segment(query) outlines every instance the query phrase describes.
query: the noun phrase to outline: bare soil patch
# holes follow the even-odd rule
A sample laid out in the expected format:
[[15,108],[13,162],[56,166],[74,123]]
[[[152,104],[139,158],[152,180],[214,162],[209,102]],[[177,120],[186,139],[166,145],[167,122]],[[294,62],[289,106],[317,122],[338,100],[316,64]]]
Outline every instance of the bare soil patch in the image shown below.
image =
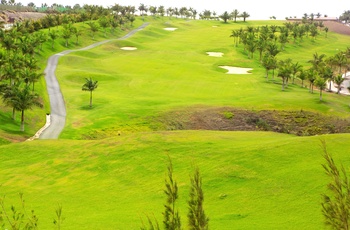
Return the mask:
[[227,107],[221,107],[219,108],[193,108],[185,110],[168,113],[156,118],[157,122],[162,125],[158,128],[169,130],[207,130],[230,131],[268,131],[291,134],[302,136],[308,136],[335,133],[350,133],[350,119],[345,119],[330,117],[317,113],[306,111],[294,111],[260,110],[262,111],[249,110]]
[[349,35],[350,37],[350,27],[339,22],[329,21],[324,21],[324,25],[329,28],[329,31],[335,32],[340,34]]
[[37,20],[46,16],[46,13],[32,12],[21,12],[9,11],[5,10],[7,11],[1,11],[0,13],[1,17],[7,21],[8,20],[11,18],[13,18],[15,21],[30,20],[28,19]]

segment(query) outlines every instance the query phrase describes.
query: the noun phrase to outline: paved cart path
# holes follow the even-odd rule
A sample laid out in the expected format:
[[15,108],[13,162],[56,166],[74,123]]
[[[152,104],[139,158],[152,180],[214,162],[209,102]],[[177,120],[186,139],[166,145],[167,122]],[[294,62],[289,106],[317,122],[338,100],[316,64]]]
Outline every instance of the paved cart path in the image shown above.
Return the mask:
[[144,23],[143,25],[133,30],[121,38],[105,40],[80,49],[74,50],[67,50],[56,54],[51,56],[48,61],[45,71],[45,78],[47,86],[47,89],[50,101],[50,108],[51,112],[50,117],[50,123],[47,128],[46,128],[38,134],[40,139],[57,139],[62,131],[65,125],[66,117],[66,109],[64,100],[59,84],[55,75],[55,72],[57,67],[58,59],[62,56],[73,52],[91,49],[95,47],[109,42],[115,40],[123,40],[128,38],[140,30],[146,27],[150,23]]

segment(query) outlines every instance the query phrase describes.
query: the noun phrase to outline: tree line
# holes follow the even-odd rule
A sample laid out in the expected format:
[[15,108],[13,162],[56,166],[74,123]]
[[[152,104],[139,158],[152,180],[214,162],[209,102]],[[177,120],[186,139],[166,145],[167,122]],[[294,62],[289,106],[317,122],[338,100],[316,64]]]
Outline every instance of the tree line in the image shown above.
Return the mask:
[[282,91],[284,91],[290,81],[294,84],[296,79],[301,80],[301,86],[304,87],[304,81],[308,79],[310,92],[313,93],[314,86],[317,86],[320,91],[320,100],[322,100],[322,91],[326,89],[326,82],[329,81],[329,92],[331,89],[331,82],[335,83],[338,90],[337,92],[339,95],[344,79],[341,74],[345,74],[350,68],[350,47],[345,50],[327,58],[325,54],[313,53],[313,58],[308,61],[312,67],[305,68],[299,63],[289,58],[284,60],[279,60],[276,56],[285,50],[286,45],[292,42],[296,45],[300,44],[306,39],[310,39],[314,42],[323,30],[326,38],[328,33],[328,28],[324,26],[323,22],[308,21],[307,23],[293,22],[285,22],[283,26],[270,25],[255,27],[249,26],[244,29],[240,28],[232,31],[231,36],[234,40],[234,46],[236,47],[241,44],[248,58],[253,59],[256,52],[259,56],[259,61],[266,71],[265,77],[268,81],[270,72],[272,71],[272,80],[274,80],[275,74],[275,69],[277,72],[277,76],[281,78],[282,82]]

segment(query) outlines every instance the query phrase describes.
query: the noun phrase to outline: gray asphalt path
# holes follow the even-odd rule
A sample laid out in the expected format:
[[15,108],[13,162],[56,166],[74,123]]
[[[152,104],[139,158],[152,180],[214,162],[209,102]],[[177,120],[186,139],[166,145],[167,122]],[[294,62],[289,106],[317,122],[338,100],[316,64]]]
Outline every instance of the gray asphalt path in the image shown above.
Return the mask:
[[80,49],[74,50],[67,50],[56,54],[51,56],[48,60],[47,66],[45,70],[45,80],[47,85],[47,89],[50,101],[51,119],[51,125],[47,128],[40,134],[39,139],[57,139],[62,131],[65,125],[66,117],[66,109],[64,100],[59,84],[55,75],[55,72],[57,67],[58,59],[62,56],[73,52],[91,49],[95,47],[109,42],[115,40],[123,40],[128,38],[140,30],[146,27],[150,23],[144,23],[143,25],[120,38],[116,39],[105,40]]

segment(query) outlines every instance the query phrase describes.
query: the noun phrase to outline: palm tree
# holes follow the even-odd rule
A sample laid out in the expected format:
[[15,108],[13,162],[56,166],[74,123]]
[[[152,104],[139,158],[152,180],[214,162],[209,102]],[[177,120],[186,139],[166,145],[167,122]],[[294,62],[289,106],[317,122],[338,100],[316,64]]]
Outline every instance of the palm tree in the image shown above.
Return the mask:
[[271,42],[267,44],[266,49],[266,50],[270,55],[275,56],[280,52],[280,51],[275,43]]
[[266,71],[266,79],[268,79],[268,76],[269,70],[273,69],[275,64],[275,57],[274,57],[271,55],[267,53],[265,53],[262,59],[262,64],[264,67]]
[[314,55],[313,53],[313,59],[308,61],[308,62],[312,64],[313,68],[317,71],[321,70],[320,69],[324,64],[324,62],[325,54],[318,55],[317,51]]
[[52,50],[54,48],[54,44],[55,40],[59,37],[59,34],[57,30],[53,30],[49,32],[49,36],[51,40],[51,46]]
[[82,33],[81,29],[79,29],[75,27],[72,28],[72,33],[75,35],[76,39],[76,45],[78,45],[79,41],[78,39],[80,38],[78,37],[82,35]]
[[244,22],[247,20],[245,19],[251,16],[245,11],[240,15],[242,17]]
[[341,85],[344,81],[345,80],[340,73],[339,75],[338,75],[334,78],[334,82],[337,86],[337,94],[341,93],[340,92],[342,87],[341,86]]
[[62,38],[66,39],[65,40],[65,46],[68,47],[68,41],[70,37],[71,39],[72,34],[71,30],[68,28],[64,28],[62,32]]
[[308,79],[307,78],[307,75],[305,71],[302,69],[299,71],[298,77],[302,82],[301,83],[301,87],[304,87],[304,80]]
[[337,53],[334,57],[334,62],[338,65],[339,69],[339,74],[342,73],[342,66],[346,65],[347,63],[347,59],[345,53],[341,52],[339,53]]
[[307,77],[310,83],[310,87],[309,92],[312,93],[313,93],[313,89],[314,83],[318,75],[316,70],[312,68],[310,69],[309,69],[307,73]]
[[32,84],[32,91],[34,91],[34,86],[35,82],[37,82],[43,74],[44,73],[40,73],[32,71],[30,68],[25,67],[25,68],[20,71],[20,75],[21,77],[27,85]]
[[233,10],[233,12],[231,14],[231,15],[234,19],[234,21],[235,23],[238,16],[239,18],[239,14],[240,15],[238,10],[237,9]]
[[11,100],[13,105],[16,110],[21,111],[21,127],[20,129],[23,133],[24,129],[24,114],[25,110],[31,109],[34,106],[42,107],[42,105],[39,100],[38,94],[32,92],[29,86],[27,85],[23,87],[19,85],[15,85],[13,88],[13,94]]
[[96,31],[97,33],[98,29],[98,25],[94,22],[91,22],[87,24],[90,26],[90,29],[92,33],[92,39],[94,39],[94,35]]
[[96,81],[92,80],[91,76],[88,80],[88,78],[85,78],[86,81],[82,87],[82,90],[85,91],[90,91],[90,109],[92,106],[92,91],[93,91],[97,88],[98,84],[98,81]]
[[110,23],[110,22],[107,18],[106,16],[103,16],[99,18],[99,22],[98,20],[100,26],[104,29],[104,34],[106,38],[107,36],[106,29],[109,27]]
[[263,39],[259,38],[256,42],[256,48],[259,52],[259,61],[263,60],[262,59],[262,54],[263,52],[266,48],[266,41]]
[[278,73],[278,77],[281,77],[282,79],[282,91],[284,91],[286,85],[288,80],[292,73],[291,63],[291,59],[285,59],[287,60],[282,60],[279,62]]
[[292,71],[292,82],[294,85],[294,81],[297,74],[299,72],[302,70],[302,65],[300,65],[297,61],[296,63],[292,63],[291,67]]
[[324,89],[325,91],[326,85],[326,79],[325,79],[322,77],[317,77],[315,81],[315,85],[319,88],[320,92],[320,101],[322,101],[322,93]]
[[227,21],[230,17],[227,11],[226,11],[221,15],[219,17],[224,20],[224,23],[227,23]]

